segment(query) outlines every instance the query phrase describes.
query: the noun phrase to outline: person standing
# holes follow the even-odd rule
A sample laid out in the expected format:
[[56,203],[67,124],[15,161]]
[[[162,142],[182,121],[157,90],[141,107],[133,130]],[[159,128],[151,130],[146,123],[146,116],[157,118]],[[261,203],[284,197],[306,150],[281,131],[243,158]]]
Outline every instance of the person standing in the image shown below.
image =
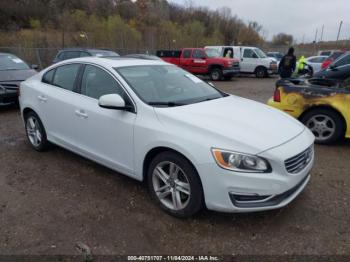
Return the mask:
[[290,78],[295,70],[296,68],[296,58],[294,54],[294,49],[292,46],[290,49],[289,47],[288,53],[284,56],[280,62],[279,67],[279,73],[281,78]]

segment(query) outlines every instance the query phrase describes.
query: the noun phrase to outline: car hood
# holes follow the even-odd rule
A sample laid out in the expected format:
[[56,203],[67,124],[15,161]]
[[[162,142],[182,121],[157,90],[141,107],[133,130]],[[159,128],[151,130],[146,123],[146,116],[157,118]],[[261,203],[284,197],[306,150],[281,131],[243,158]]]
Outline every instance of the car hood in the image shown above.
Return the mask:
[[27,69],[29,70],[10,70],[0,71],[0,82],[21,81],[23,81],[37,73],[36,71],[32,69]]
[[[193,132],[193,138],[199,137],[204,134],[204,139],[211,139],[215,142],[226,141],[220,144],[228,144],[225,149],[229,149],[238,151],[243,150],[242,145],[246,153],[256,154],[285,143],[294,138],[304,131],[305,127],[299,122],[285,113],[263,104],[250,100],[234,96],[227,97],[210,101],[172,108],[155,108],[155,111],[160,121],[167,128],[179,130],[184,134],[189,132]],[[215,147],[220,145],[212,144]]]

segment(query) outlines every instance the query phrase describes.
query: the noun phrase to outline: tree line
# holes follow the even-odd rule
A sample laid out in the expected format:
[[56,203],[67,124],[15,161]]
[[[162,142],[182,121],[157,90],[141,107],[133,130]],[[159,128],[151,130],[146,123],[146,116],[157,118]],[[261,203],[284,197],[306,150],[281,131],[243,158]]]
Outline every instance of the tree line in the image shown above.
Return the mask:
[[255,21],[245,22],[240,18],[233,14],[229,8],[223,8],[213,11],[203,7],[182,6],[163,0],[138,0],[134,1],[128,0],[0,0],[0,46],[43,47],[52,47],[56,48],[78,46],[100,47],[114,49],[142,49],[146,50],[167,49],[186,47],[201,47],[205,45],[239,44],[246,45],[261,45],[265,43],[262,26]]

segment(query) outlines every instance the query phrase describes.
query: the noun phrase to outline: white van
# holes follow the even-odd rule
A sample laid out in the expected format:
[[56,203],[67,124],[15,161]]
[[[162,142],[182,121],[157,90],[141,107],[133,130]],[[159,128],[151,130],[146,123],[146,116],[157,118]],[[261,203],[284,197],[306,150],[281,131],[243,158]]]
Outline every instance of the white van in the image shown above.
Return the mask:
[[278,73],[278,68],[276,60],[267,56],[262,50],[256,47],[240,46],[206,46],[205,49],[208,50],[214,50],[218,52],[220,56],[224,57],[228,56],[229,52],[231,52],[229,56],[232,58],[237,58],[240,62],[240,73],[248,73],[255,74],[259,78],[267,77],[267,76]]

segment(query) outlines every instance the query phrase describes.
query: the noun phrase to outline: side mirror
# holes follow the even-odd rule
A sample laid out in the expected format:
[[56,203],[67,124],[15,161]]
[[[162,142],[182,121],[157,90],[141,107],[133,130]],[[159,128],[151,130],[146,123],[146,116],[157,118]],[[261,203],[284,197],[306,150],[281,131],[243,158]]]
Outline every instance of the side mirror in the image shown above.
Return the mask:
[[127,105],[126,105],[124,100],[120,95],[116,94],[108,94],[100,97],[98,102],[100,107],[108,109],[125,110],[127,111],[132,109],[132,107]]
[[32,63],[31,68],[35,70],[39,69],[39,66],[35,64],[33,64]]

